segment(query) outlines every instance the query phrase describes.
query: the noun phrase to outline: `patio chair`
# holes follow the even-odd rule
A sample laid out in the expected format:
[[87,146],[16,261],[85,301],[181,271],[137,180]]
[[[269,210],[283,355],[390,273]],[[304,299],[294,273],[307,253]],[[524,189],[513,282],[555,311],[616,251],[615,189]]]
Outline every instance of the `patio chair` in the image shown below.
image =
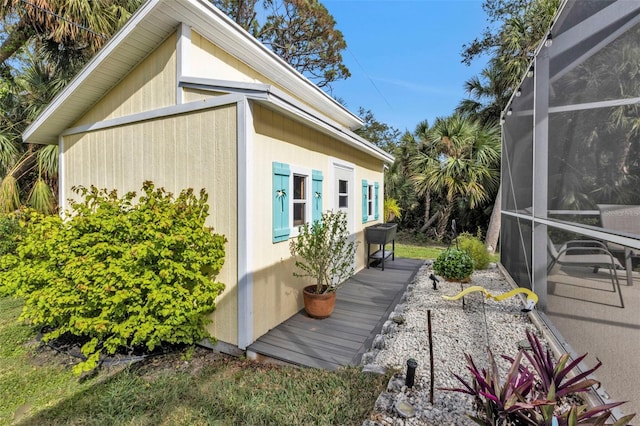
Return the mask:
[[[600,215],[601,226],[604,228],[633,234],[640,235],[640,206],[636,205],[597,204]],[[636,259],[640,257],[640,253],[636,250],[613,243],[607,243],[607,248],[614,253],[624,253],[625,268],[628,274],[628,285],[632,285],[632,275],[633,263],[632,259]]]
[[604,243],[594,240],[572,240],[565,243],[560,248],[556,248],[552,240],[548,237],[548,251],[551,258],[547,271],[548,275],[555,265],[582,267],[592,268],[595,274],[599,268],[608,268],[614,293],[617,290],[620,299],[621,307],[624,308],[624,303],[617,274],[618,269],[623,270],[624,268],[618,260],[609,251]]

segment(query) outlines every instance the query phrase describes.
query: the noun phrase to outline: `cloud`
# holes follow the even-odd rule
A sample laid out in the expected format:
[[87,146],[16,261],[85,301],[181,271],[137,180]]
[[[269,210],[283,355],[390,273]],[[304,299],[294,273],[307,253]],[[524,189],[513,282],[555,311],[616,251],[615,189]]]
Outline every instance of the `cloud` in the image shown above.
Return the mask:
[[416,82],[409,81],[398,79],[390,79],[386,78],[372,77],[372,79],[378,82],[389,84],[409,90],[436,95],[449,95],[453,92],[456,92],[453,89],[442,86],[438,86],[423,84]]

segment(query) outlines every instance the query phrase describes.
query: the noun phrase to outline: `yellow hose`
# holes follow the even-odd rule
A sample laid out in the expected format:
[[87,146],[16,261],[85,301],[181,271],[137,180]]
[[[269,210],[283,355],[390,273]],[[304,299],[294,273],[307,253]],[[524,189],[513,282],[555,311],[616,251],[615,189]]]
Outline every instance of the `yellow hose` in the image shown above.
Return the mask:
[[523,293],[527,294],[526,305],[523,311],[527,312],[532,310],[535,305],[538,301],[538,296],[532,291],[526,288],[517,288],[497,296],[492,295],[488,290],[481,286],[471,286],[462,291],[454,296],[447,296],[443,295],[442,298],[446,300],[457,300],[473,292],[480,292],[484,294],[486,298],[491,298],[497,301],[500,301],[514,296],[519,293]]

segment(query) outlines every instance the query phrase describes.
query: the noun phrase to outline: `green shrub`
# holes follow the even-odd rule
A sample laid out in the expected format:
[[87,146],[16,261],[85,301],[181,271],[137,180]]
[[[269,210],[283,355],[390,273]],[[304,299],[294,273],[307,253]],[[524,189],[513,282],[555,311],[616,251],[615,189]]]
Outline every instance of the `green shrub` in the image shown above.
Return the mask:
[[0,215],[0,257],[9,253],[14,253],[18,244],[18,239],[24,232],[23,228],[19,226],[19,222],[15,215]]
[[491,257],[479,236],[475,236],[469,233],[463,233],[458,236],[457,244],[459,248],[467,251],[473,259],[473,265],[475,270],[485,269],[488,267]]
[[182,191],[177,198],[163,189],[154,189],[152,182],[144,182],[142,196],[135,202],[136,193],[131,192],[120,198],[115,191],[81,187],[73,189],[85,198],[82,202],[74,202],[67,222],[56,216],[45,216],[32,212],[26,234],[15,255],[5,256],[9,271],[0,273],[0,280],[11,293],[26,300],[21,317],[45,328],[44,341],[64,336],[73,336],[82,343],[82,353],[88,358],[73,369],[77,374],[94,368],[102,355],[146,347],[149,351],[163,344],[191,344],[209,336],[205,329],[207,314],[215,310],[215,299],[224,290],[224,285],[214,280],[223,265],[225,238],[203,225],[208,214],[207,195],[203,190],[197,198],[191,189]]
[[436,274],[441,276],[448,280],[455,280],[459,281],[464,280],[471,276],[473,269],[473,261],[469,253],[465,250],[458,249],[454,247],[450,247],[441,252],[433,263],[433,269]]

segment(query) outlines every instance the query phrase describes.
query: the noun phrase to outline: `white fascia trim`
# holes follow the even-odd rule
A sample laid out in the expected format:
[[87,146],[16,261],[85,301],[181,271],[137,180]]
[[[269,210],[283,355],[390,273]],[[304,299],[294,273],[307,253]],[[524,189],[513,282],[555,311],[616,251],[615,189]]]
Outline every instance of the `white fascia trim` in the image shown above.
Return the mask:
[[[258,40],[224,13],[211,4],[209,0],[193,0],[192,3],[197,4],[202,12],[216,17],[218,21],[236,31],[238,36],[238,43],[247,48],[251,56],[255,58],[255,63],[251,66],[256,68],[260,73],[267,76],[279,85],[282,81],[284,86],[290,87],[294,90],[303,90],[307,93],[313,92],[315,96],[319,96],[325,104],[330,105],[332,110],[337,114],[342,115],[345,119],[353,123],[354,128],[361,128],[362,120],[358,116],[347,109],[304,75]],[[265,72],[270,63],[277,63],[276,72]],[[263,65],[263,70],[255,65]]]
[[58,203],[60,213],[64,210],[64,203],[66,199],[65,192],[65,185],[66,181],[65,176],[64,148],[64,139],[61,135],[58,138]]
[[237,114],[237,145],[238,149],[237,162],[237,180],[238,184],[237,197],[238,206],[237,215],[237,231],[238,239],[237,243],[238,305],[238,337],[238,347],[244,351],[253,341],[254,328],[253,275],[252,268],[253,264],[252,247],[250,243],[251,236],[255,235],[253,231],[253,221],[251,215],[254,210],[252,198],[253,190],[253,158],[251,154],[253,150],[253,116],[250,103],[246,99],[238,103]]
[[184,93],[179,83],[181,80],[183,75],[187,75],[190,73],[189,64],[189,59],[191,56],[191,28],[183,22],[178,28],[177,32],[176,55],[176,74],[177,78],[176,85],[176,103],[181,105],[184,101]]
[[205,99],[177,105],[152,110],[126,116],[89,124],[67,129],[60,135],[65,136],[93,131],[125,125],[159,118],[213,108],[240,102],[245,98],[242,95],[230,94],[213,98]]
[[[129,31],[118,31],[115,36],[106,43],[102,48],[61,92],[57,94],[45,109],[23,132],[23,140],[28,141],[34,131],[46,122],[54,112],[61,108],[67,99],[95,70],[129,35]],[[126,23],[127,28],[134,28],[147,16],[150,11],[154,9],[160,0],[149,0],[142,5]]]
[[359,136],[350,130],[343,127],[326,117],[316,114],[310,112],[297,101],[275,94],[271,92],[268,102],[280,109],[303,119],[309,123],[353,147],[369,154],[384,162],[393,163],[394,157]]
[[183,76],[179,79],[178,86],[183,87],[211,91],[216,91],[234,93],[250,94],[256,97],[264,96],[262,97],[267,100],[267,94],[271,89],[272,85],[257,83],[243,82],[227,80],[213,79],[198,77]]
[[394,157],[328,117],[310,108],[310,107],[281,90],[271,85],[263,84],[194,77],[183,77],[179,82],[179,86],[190,87],[205,90],[219,91],[242,94],[248,96],[251,100],[266,101],[282,110],[301,118],[340,140],[385,162],[394,163]]

